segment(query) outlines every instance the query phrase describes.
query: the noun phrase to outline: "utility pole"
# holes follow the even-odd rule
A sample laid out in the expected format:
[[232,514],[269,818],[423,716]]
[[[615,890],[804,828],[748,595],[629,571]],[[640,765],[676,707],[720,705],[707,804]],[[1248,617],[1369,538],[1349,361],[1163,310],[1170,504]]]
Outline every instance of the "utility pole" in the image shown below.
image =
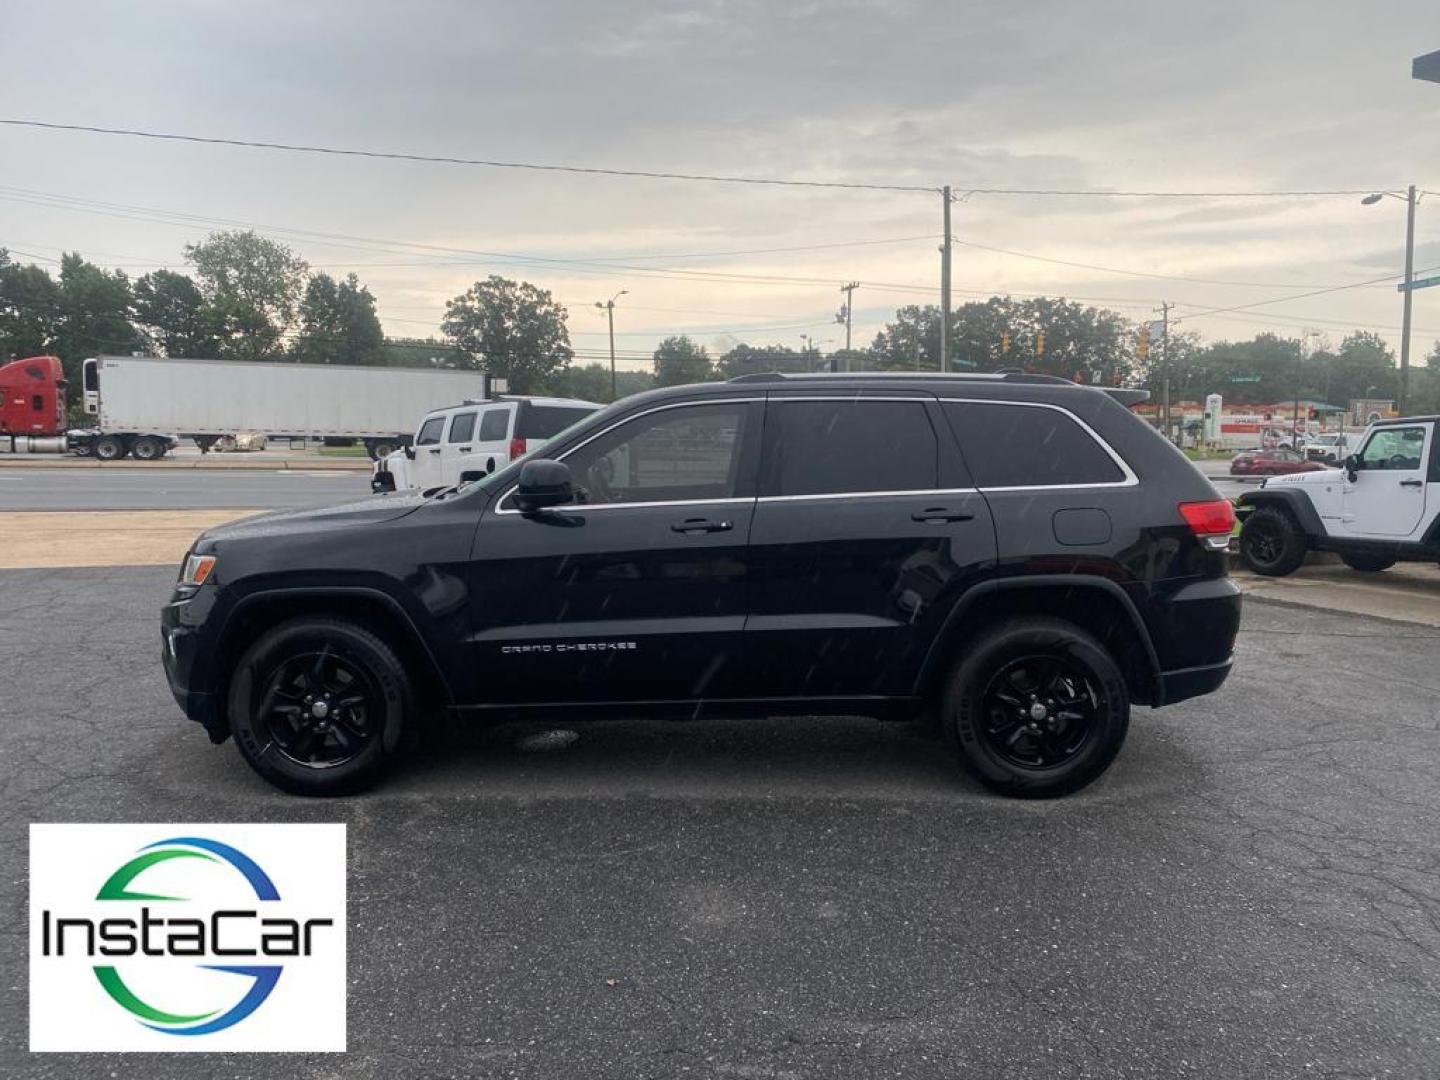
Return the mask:
[[853,306],[853,291],[859,287],[859,283],[852,281],[840,287],[840,291],[846,294],[847,298],[843,310],[845,330],[846,370],[851,370],[852,360],[850,355]]
[[949,320],[951,308],[951,256],[952,252],[951,229],[951,187],[947,185],[942,188],[943,210],[943,237],[941,275],[940,352],[939,361],[940,372],[948,372],[950,368],[950,335]]
[[617,380],[614,335],[614,320],[613,316],[616,300],[621,296],[627,294],[628,290],[622,289],[606,302],[595,301],[595,307],[606,310],[608,318],[609,334],[609,346],[612,401],[618,400]]
[[1155,310],[1162,314],[1161,352],[1162,376],[1162,392],[1161,417],[1166,439],[1173,441],[1171,409],[1171,380],[1170,357],[1168,346],[1168,313],[1172,306],[1168,301],[1162,303],[1161,307]]
[[1397,410],[1400,416],[1407,416],[1409,363],[1413,290],[1414,237],[1417,196],[1415,184],[1410,184],[1407,194],[1407,221],[1404,289],[1399,382],[1397,401]]

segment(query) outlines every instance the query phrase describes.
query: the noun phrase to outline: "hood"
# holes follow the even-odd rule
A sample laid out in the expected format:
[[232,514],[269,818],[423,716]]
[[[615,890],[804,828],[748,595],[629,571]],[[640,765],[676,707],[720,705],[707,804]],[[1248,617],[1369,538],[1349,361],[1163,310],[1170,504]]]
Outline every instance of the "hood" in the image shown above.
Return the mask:
[[212,528],[201,539],[215,541],[341,528],[349,526],[375,524],[398,519],[426,504],[428,500],[417,492],[397,492],[376,495],[350,502],[322,507],[266,512]]
[[1267,489],[1283,486],[1331,484],[1341,481],[1344,475],[1344,470],[1339,468],[1330,468],[1321,470],[1294,473],[1267,477],[1263,486]]

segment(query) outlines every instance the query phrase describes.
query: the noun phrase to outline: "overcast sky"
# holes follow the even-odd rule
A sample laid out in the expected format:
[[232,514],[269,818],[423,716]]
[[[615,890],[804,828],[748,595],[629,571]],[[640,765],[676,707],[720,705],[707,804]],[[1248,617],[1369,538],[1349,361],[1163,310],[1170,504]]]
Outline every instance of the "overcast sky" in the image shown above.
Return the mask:
[[[637,3],[318,0],[146,3],[0,0],[0,116],[339,147],[602,167],[928,186],[1167,190],[1440,189],[1440,85],[1410,79],[1411,57],[1440,48],[1440,10],[1432,0],[1390,3],[1071,0]],[[866,344],[899,304],[937,301],[940,200],[935,194],[766,188],[337,158],[0,127],[0,246],[55,260],[66,249],[137,274],[158,265],[182,267],[181,249],[223,221],[252,224],[332,274],[354,269],[374,292],[388,333],[411,337],[436,332],[444,301],[489,272],[536,281],[569,306],[571,339],[583,357],[605,350],[604,321],[592,303],[627,288],[616,309],[622,365],[639,367],[659,337],[682,331],[720,350],[732,342],[843,345],[838,285],[856,279],[855,340]],[[1402,272],[1405,206],[1395,199],[1365,208],[1356,197],[1154,200],[972,194],[954,208],[956,239],[1047,258],[1207,282],[1125,276],[962,246],[955,253],[956,302],[1003,292],[1081,297],[1141,320],[1162,299],[1177,303],[1182,326],[1212,338],[1318,329],[1336,343],[1351,324],[1398,338],[1401,302],[1391,283],[1208,317],[1183,316]],[[1440,194],[1420,205],[1416,269],[1440,267]],[[1440,288],[1415,296],[1416,353],[1422,356],[1440,334]]]

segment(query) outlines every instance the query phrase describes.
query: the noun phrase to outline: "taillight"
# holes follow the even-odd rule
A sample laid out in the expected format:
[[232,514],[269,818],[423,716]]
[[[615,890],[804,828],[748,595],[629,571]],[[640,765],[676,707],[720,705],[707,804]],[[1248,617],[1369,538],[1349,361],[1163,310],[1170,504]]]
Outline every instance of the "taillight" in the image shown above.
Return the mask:
[[509,452],[509,457],[512,461],[524,455],[526,451],[526,439],[516,437],[510,441]]
[[1178,510],[1195,535],[1211,550],[1223,550],[1227,548],[1236,519],[1233,505],[1228,499],[1219,499],[1209,501],[1180,503]]

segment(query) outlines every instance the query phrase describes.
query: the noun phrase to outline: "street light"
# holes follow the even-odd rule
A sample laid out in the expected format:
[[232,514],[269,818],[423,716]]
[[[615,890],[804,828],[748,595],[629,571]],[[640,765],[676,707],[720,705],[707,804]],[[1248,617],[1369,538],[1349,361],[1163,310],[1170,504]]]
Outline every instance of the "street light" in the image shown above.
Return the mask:
[[595,306],[606,311],[608,316],[609,334],[609,347],[612,394],[612,402],[618,398],[615,350],[613,313],[616,301],[619,297],[627,294],[628,290],[622,289],[606,302],[596,301]]
[[1416,188],[1412,183],[1404,196],[1391,192],[1376,192],[1362,198],[1361,205],[1376,205],[1386,196],[1407,202],[1407,221],[1404,283],[1402,287],[1403,308],[1399,382],[1396,404],[1400,416],[1406,415],[1408,395],[1408,380],[1412,309],[1415,213],[1418,200]]

